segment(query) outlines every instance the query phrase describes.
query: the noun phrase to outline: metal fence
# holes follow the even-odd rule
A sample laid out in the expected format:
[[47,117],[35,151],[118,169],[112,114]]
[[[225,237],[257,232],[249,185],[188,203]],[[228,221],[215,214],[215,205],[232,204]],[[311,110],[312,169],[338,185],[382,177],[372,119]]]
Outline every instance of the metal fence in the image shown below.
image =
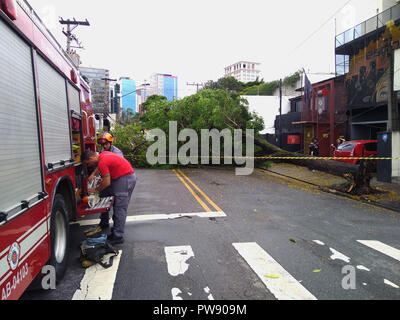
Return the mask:
[[337,48],[346,44],[380,28],[385,26],[389,21],[395,21],[400,19],[400,3],[394,6],[373,17],[350,29],[336,36],[336,48]]

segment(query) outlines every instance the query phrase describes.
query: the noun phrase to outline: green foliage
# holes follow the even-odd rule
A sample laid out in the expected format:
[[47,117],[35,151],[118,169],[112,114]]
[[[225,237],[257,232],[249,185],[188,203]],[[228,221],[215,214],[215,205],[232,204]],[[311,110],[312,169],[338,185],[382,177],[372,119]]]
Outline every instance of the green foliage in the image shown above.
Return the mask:
[[218,90],[205,89],[194,95],[185,98],[181,100],[175,100],[170,102],[163,100],[158,100],[154,101],[148,105],[147,120],[144,125],[148,129],[158,128],[163,130],[164,132],[168,132],[169,125],[169,121],[176,121],[178,124],[178,131],[187,128],[193,129],[199,133],[203,129],[215,129],[222,130],[226,128],[239,129],[253,128],[258,132],[263,130],[264,125],[262,119],[255,115],[249,113],[247,101],[225,90],[217,89]]
[[254,86],[246,89],[241,92],[241,95],[250,95],[271,96],[279,87],[279,81],[273,81],[263,84]]
[[146,155],[147,149],[149,145],[145,138],[143,128],[139,125],[133,124],[124,126],[117,124],[112,132],[115,138],[114,145],[122,151],[127,159],[132,163],[134,167],[143,167],[147,166]]
[[129,125],[133,124],[139,120],[139,115],[134,112],[133,109],[129,108],[125,110],[122,110],[122,115],[118,122],[122,125]]
[[285,78],[284,77],[283,84],[284,86],[291,87],[293,88],[297,83],[300,79],[300,71],[296,72],[292,75]]
[[[195,130],[200,138],[202,129],[210,130],[215,129],[221,131],[228,128],[232,131],[235,129],[254,129],[256,135],[264,129],[264,121],[257,114],[248,112],[248,101],[227,90],[218,89],[214,90],[210,89],[205,89],[192,96],[189,96],[181,100],[167,101],[165,97],[157,96],[149,97],[145,104],[145,114],[140,116],[139,121],[132,119],[131,124],[125,125],[116,125],[113,132],[115,139],[115,146],[122,150],[128,160],[130,160],[135,167],[140,167],[147,166],[146,157],[147,149],[152,142],[146,142],[143,130],[160,129],[166,133],[167,142],[169,138],[169,123],[174,120],[178,125],[178,133],[183,129],[191,129]],[[155,166],[158,168],[170,168],[167,166]],[[179,142],[178,148],[185,143]]]
[[[269,82],[255,85],[251,87],[246,88],[240,92],[240,95],[247,95],[251,96],[255,95],[266,96],[272,96],[277,89],[279,88],[280,82],[279,80]],[[283,82],[283,86],[289,87],[293,88],[300,79],[300,74],[301,73],[297,72],[292,75],[284,78],[282,82]]]
[[225,77],[220,79],[216,82],[213,81],[209,81],[204,87],[205,90],[209,89],[214,90],[227,90],[231,92],[232,93],[238,93],[248,88],[255,86],[260,85],[264,83],[262,79],[260,82],[258,78],[257,77],[256,81],[245,83],[238,81],[236,78],[232,77]]
[[[203,129],[209,130],[216,129],[220,131],[227,129],[233,130],[236,129],[254,129],[256,135],[264,129],[264,121],[256,114],[248,112],[248,101],[226,90],[216,89],[217,90],[205,89],[194,95],[185,98],[181,100],[175,100],[170,102],[163,100],[155,100],[147,105],[146,122],[143,124],[147,130],[156,129],[162,129],[166,134],[167,142],[169,138],[169,122],[176,122],[178,126],[178,132],[184,129],[192,129],[196,131],[199,138]],[[178,148],[185,143],[179,142]],[[222,142],[221,150],[224,147]]]

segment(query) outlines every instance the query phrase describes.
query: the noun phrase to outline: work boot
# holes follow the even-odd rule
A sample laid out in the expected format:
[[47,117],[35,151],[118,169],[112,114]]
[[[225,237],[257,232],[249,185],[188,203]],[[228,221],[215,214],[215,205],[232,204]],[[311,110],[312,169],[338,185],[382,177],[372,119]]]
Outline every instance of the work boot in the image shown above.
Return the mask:
[[107,241],[112,245],[123,244],[124,242],[124,241],[123,237],[118,237],[114,235],[116,234],[112,234],[112,235],[108,237]]
[[93,228],[86,230],[84,233],[86,237],[91,238],[107,233],[108,230],[110,226],[108,225],[110,224],[100,223],[99,225]]

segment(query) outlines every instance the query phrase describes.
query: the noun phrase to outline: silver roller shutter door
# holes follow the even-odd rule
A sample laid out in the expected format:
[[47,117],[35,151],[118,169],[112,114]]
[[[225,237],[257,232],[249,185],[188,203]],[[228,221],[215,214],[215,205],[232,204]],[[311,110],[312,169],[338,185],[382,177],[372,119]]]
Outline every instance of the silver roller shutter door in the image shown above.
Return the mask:
[[[7,212],[21,204],[21,201],[29,201],[38,196],[38,193],[42,191],[42,183],[38,132],[31,53],[31,48],[0,19],[0,32],[1,36],[0,47],[0,131],[2,135],[0,146],[0,166],[1,170],[0,187],[0,212]],[[9,214],[8,219],[13,218]]]
[[80,102],[80,92],[70,84],[68,82],[68,94],[69,98],[70,110],[72,110],[80,114],[81,109]]
[[70,137],[69,120],[67,105],[67,96],[65,79],[42,58],[38,55],[37,64],[37,68],[38,76],[42,124],[44,147],[45,165],[58,163],[61,161],[69,161],[72,157],[72,149]]

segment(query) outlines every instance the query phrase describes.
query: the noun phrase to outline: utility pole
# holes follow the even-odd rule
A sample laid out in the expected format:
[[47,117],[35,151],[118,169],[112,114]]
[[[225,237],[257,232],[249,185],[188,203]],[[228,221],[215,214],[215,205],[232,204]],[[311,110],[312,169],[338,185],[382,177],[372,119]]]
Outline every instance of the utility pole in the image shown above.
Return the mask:
[[[394,76],[395,54],[393,48],[392,38],[394,22],[390,22],[387,26],[391,32],[390,36],[386,39],[387,43],[387,48],[389,75],[388,86],[389,90],[388,95],[388,131],[391,135],[391,140],[392,144],[391,149],[391,157],[395,158],[400,156],[400,134],[399,113],[397,95],[397,91],[394,90]],[[391,179],[396,179],[394,180],[400,181],[400,166],[398,160],[392,159],[392,168]]]
[[398,111],[397,92],[394,91],[394,51],[392,45],[392,38],[391,36],[387,39],[388,43],[387,47],[388,49],[388,53],[389,75],[388,86],[389,90],[388,99],[388,132],[396,132],[400,130],[399,125],[399,115]]
[[205,85],[202,83],[187,83],[188,86],[196,86],[197,88],[197,94],[199,91],[199,87]]
[[[74,30],[79,26],[90,26],[90,24],[86,18],[86,21],[77,21],[74,17],[73,20],[67,19],[69,20],[64,20],[62,17],[59,22],[59,23],[63,25],[67,25],[67,31],[63,30],[63,34],[67,37],[67,53],[69,54],[73,53],[71,51],[72,45],[71,47],[72,41],[75,41],[78,45],[78,47],[72,47],[75,48],[80,49],[84,49],[79,41],[76,37],[72,32]],[[72,28],[70,27],[73,26]]]

